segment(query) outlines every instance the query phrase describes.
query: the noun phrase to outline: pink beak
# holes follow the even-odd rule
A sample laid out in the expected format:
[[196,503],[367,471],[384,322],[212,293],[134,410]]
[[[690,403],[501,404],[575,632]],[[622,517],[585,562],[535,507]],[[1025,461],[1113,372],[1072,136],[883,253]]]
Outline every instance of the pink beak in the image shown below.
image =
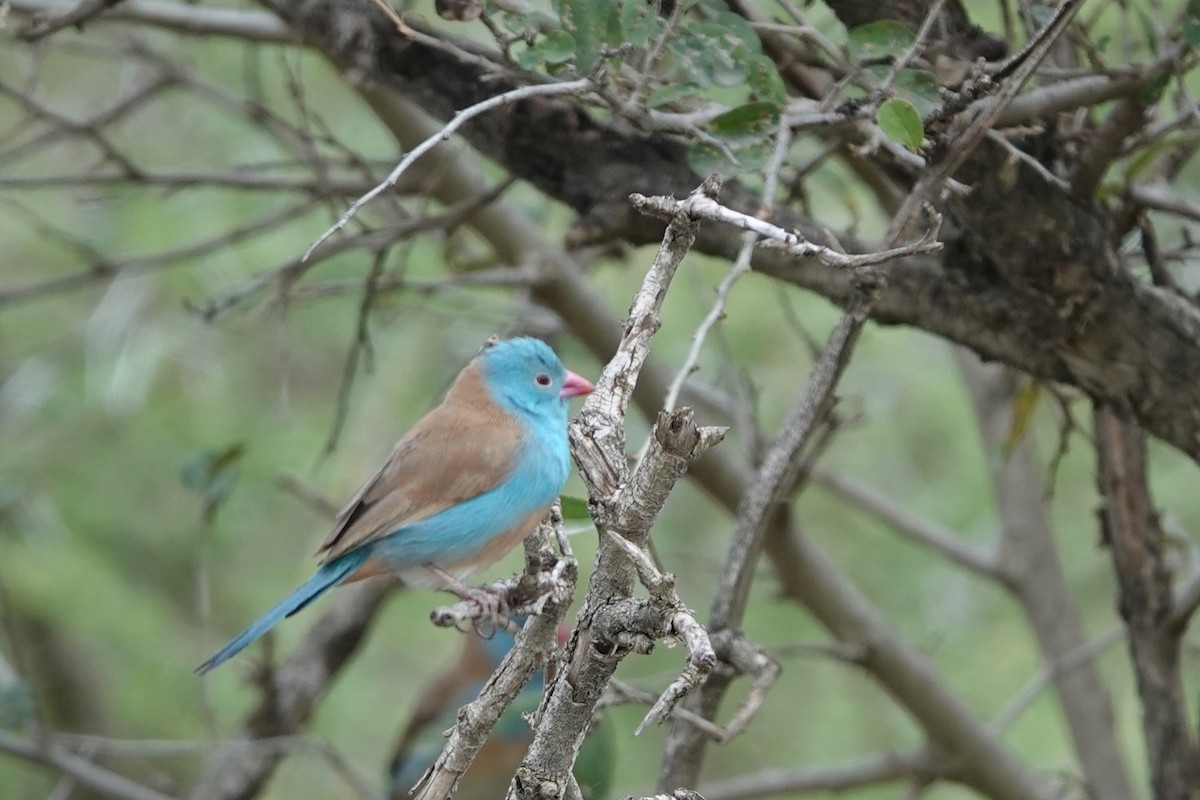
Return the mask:
[[562,388],[560,392],[560,398],[564,399],[588,394],[593,391],[594,387],[589,381],[574,372],[567,370],[566,377]]

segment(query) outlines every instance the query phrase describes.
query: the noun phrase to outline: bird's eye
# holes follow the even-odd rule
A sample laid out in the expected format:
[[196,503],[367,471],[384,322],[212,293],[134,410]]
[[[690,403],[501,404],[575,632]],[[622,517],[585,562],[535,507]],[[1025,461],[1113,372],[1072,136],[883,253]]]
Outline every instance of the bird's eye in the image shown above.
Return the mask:
[[551,377],[545,373],[539,373],[535,378],[536,383],[542,386],[549,386],[552,381]]

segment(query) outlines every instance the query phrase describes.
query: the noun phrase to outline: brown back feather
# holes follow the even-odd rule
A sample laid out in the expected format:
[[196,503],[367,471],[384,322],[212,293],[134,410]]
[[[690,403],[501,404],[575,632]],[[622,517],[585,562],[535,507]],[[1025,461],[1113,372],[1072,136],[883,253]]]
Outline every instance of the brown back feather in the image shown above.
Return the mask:
[[420,420],[396,445],[382,468],[363,484],[339,514],[332,530],[317,551],[325,564],[358,547],[492,489],[511,474],[523,435],[520,424],[494,401],[486,387],[478,364],[475,360],[464,368],[441,403]]

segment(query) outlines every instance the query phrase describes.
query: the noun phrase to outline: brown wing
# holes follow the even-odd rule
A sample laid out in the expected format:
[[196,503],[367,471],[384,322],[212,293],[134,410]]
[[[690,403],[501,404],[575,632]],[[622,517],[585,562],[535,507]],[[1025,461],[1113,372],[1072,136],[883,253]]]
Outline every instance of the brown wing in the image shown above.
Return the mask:
[[443,402],[418,422],[396,446],[380,470],[367,481],[340,512],[333,529],[317,550],[325,564],[357,547],[494,488],[510,474],[523,436],[519,425],[494,402],[484,386],[476,364],[465,367]]

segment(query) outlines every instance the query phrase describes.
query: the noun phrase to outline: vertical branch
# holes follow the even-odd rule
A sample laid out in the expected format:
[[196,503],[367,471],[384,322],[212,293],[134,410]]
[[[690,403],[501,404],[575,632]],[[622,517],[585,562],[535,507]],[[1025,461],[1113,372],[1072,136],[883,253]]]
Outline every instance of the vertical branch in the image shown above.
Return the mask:
[[[460,781],[484,745],[501,716],[536,671],[544,667],[554,647],[556,631],[574,597],[578,572],[577,563],[563,532],[561,510],[556,504],[543,524],[525,540],[525,572],[518,578],[509,595],[510,608],[524,612],[525,601],[529,602],[530,615],[511,648],[475,700],[459,709],[457,722],[440,754],[411,791],[417,800],[436,800],[452,796]],[[477,603],[466,601],[432,613],[435,624],[450,626],[481,615],[484,611]],[[471,617],[456,617],[455,609],[471,608]],[[551,546],[551,536],[558,542],[560,557]]]
[[[736,528],[728,549],[715,594],[708,628],[718,648],[718,656],[728,663],[731,658],[726,647],[741,624],[764,538],[783,494],[792,483],[801,461],[799,456],[829,412],[834,401],[834,390],[844,371],[866,320],[870,299],[866,297],[855,301],[831,333],[825,348],[774,443],[770,447],[757,474],[745,491],[738,509]],[[674,787],[696,785],[708,740],[706,735],[691,724],[677,721],[671,727],[659,779],[659,791],[671,791]],[[711,719],[729,685],[729,678],[711,680],[686,702],[688,709]]]
[[542,800],[564,797],[572,785],[571,772],[597,703],[621,660],[632,651],[647,652],[667,631],[668,621],[652,602],[633,599],[636,564],[610,534],[623,538],[631,548],[642,548],[668,494],[692,461],[721,439],[724,431],[697,427],[689,409],[659,416],[646,457],[631,476],[628,469],[624,420],[640,372],[649,352],[650,339],[660,326],[659,312],[677,267],[695,239],[700,222],[688,212],[691,205],[714,196],[720,184],[710,179],[682,203],[668,226],[653,263],[633,301],[621,341],[569,431],[574,456],[589,492],[589,505],[599,533],[601,545],[574,635],[568,643],[563,663],[547,690],[534,740],[508,791],[509,800]]
[[1162,547],[1163,534],[1146,479],[1146,435],[1136,424],[1124,421],[1105,405],[1095,410],[1095,435],[1098,460],[1098,482],[1102,503],[1100,515],[1103,534],[1110,551],[1116,574],[1120,614],[1126,623],[1134,671],[1142,707],[1142,724],[1150,766],[1154,797],[1160,800],[1200,800],[1200,748],[1190,735],[1180,667],[1181,633],[1174,610],[1171,576]]
[[1046,506],[1046,482],[1037,463],[1030,434],[1022,437],[1002,463],[996,464],[990,456],[1001,451],[1012,434],[1016,388],[1011,371],[1001,366],[985,365],[971,353],[957,349],[958,362],[969,388],[988,458],[1002,534],[995,558],[1001,580],[1019,603],[1034,634],[1055,689],[1089,794],[1096,800],[1123,800],[1134,796],[1115,730],[1110,694],[1090,658],[1071,669],[1057,668],[1087,646],[1079,605],[1068,586]]

